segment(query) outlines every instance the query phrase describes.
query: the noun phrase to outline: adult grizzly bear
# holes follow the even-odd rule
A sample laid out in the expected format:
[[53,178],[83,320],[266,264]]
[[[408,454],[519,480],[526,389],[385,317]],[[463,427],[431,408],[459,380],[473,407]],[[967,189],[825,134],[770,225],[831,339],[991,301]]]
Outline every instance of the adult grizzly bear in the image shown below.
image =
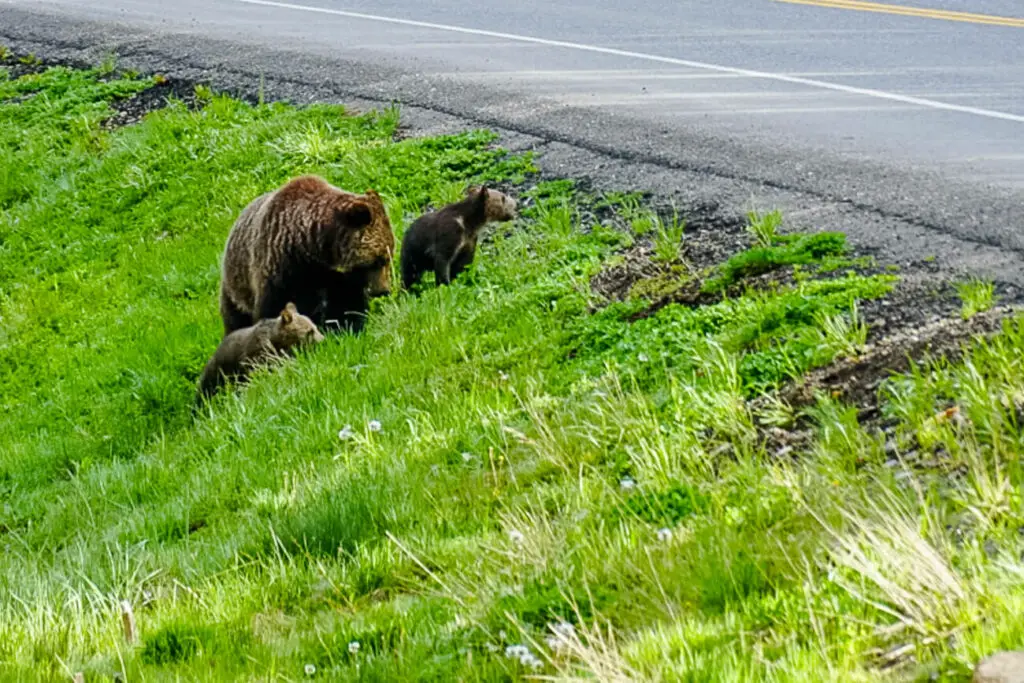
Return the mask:
[[312,318],[323,329],[328,321],[337,320],[340,326],[356,331],[361,330],[371,298],[389,294],[395,238],[380,196],[371,189],[363,196],[344,191],[315,176],[299,176],[278,189],[255,198],[240,214],[228,238],[223,260],[220,305],[226,335],[263,319],[276,317],[288,302],[294,302],[299,312]]

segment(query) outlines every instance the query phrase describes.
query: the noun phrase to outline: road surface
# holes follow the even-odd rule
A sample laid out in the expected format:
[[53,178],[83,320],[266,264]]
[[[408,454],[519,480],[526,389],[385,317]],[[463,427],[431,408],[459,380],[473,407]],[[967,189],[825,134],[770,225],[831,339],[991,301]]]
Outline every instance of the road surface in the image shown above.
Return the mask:
[[[810,221],[835,220],[866,244],[895,255],[932,256],[1021,285],[1024,280],[1024,55],[1024,7],[1014,0],[916,0],[899,4],[844,0],[661,0],[628,4],[621,0],[480,2],[385,0],[0,0],[0,42],[84,51],[110,45],[119,52],[182,63],[211,72],[227,69],[242,78],[262,74],[276,83],[303,83],[311,98],[318,89],[382,100],[394,99],[533,136],[549,145],[559,170],[630,184],[644,178],[652,188],[739,210],[743,198],[781,205]],[[587,152],[574,157],[557,145]]]

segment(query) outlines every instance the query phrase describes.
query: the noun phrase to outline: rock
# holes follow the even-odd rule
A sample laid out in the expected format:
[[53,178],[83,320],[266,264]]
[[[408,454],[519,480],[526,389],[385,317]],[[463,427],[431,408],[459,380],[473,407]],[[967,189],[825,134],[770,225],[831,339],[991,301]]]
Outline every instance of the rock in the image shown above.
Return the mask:
[[979,662],[975,669],[972,683],[1024,683],[1024,651],[1008,651],[995,654]]

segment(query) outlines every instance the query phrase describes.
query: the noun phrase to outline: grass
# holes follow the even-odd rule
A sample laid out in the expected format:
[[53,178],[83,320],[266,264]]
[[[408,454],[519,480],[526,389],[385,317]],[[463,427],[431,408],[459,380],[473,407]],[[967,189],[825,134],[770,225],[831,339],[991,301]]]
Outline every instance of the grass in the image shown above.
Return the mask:
[[976,279],[972,279],[962,282],[956,283],[956,290],[962,302],[961,316],[966,320],[979,313],[984,312],[992,308],[996,301],[994,283]]
[[[0,78],[0,400],[5,418],[0,424],[0,675],[9,680],[65,679],[82,670],[89,680],[301,680],[517,680],[536,673],[560,680],[857,681],[888,675],[907,680],[968,680],[973,661],[1024,637],[1018,409],[1024,390],[1024,329],[1015,321],[994,341],[975,344],[960,364],[932,362],[884,384],[882,410],[889,437],[857,423],[856,412],[825,397],[808,412],[814,434],[798,458],[780,457],[767,444],[762,420],[785,426],[791,413],[753,414],[747,399],[859,348],[866,332],[856,302],[883,296],[896,284],[895,276],[846,273],[816,278],[847,250],[841,236],[769,235],[719,267],[731,296],[706,307],[667,306],[633,323],[643,299],[608,304],[590,289],[590,279],[633,237],[583,220],[603,200],[626,216],[632,196],[593,198],[566,181],[540,184],[513,230],[492,231],[472,269],[451,286],[379,301],[363,335],[337,337],[219,400],[195,421],[188,415],[195,377],[218,340],[217,263],[230,224],[249,199],[299,173],[317,172],[345,188],[380,190],[398,233],[426,206],[442,204],[472,181],[521,181],[533,171],[529,158],[503,153],[486,131],[395,142],[396,110],[349,117],[337,106],[248,105],[204,91],[199,111],[174,103],[133,126],[108,131],[109,104],[153,82],[106,72],[52,69],[15,80]],[[807,274],[787,284],[735,292],[745,277],[800,263]],[[125,599],[134,606],[140,641],[125,643],[118,610]]]
[[758,246],[765,248],[770,248],[778,241],[779,235],[779,228],[781,227],[783,218],[781,212],[776,210],[763,215],[753,211],[748,213],[748,231],[755,239]]

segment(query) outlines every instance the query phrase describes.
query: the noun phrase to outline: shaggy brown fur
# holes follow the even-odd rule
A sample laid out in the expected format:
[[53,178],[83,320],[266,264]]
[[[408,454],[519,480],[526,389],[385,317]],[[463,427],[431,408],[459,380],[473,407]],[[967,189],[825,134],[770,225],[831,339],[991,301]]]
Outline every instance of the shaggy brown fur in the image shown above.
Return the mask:
[[217,349],[206,365],[198,382],[197,403],[211,397],[228,381],[243,382],[254,368],[276,357],[290,355],[297,346],[320,343],[324,338],[310,318],[299,313],[293,303],[288,303],[278,317],[264,319],[252,326],[236,330],[224,337]]
[[389,294],[395,238],[384,206],[378,194],[370,189],[364,196],[346,192],[315,176],[302,176],[252,201],[240,214],[227,240],[222,269],[221,312],[226,333],[254,324],[258,320],[277,315],[287,301],[294,302],[298,310],[322,326],[329,320],[336,319],[341,325],[356,330],[360,329],[371,298]]
[[434,212],[423,215],[411,224],[403,238],[401,257],[403,285],[406,289],[419,282],[424,272],[433,270],[437,285],[447,284],[461,273],[463,269],[473,261],[480,231],[486,223],[513,220],[516,215],[516,205],[513,199],[496,190],[481,187],[467,189],[466,198]]

